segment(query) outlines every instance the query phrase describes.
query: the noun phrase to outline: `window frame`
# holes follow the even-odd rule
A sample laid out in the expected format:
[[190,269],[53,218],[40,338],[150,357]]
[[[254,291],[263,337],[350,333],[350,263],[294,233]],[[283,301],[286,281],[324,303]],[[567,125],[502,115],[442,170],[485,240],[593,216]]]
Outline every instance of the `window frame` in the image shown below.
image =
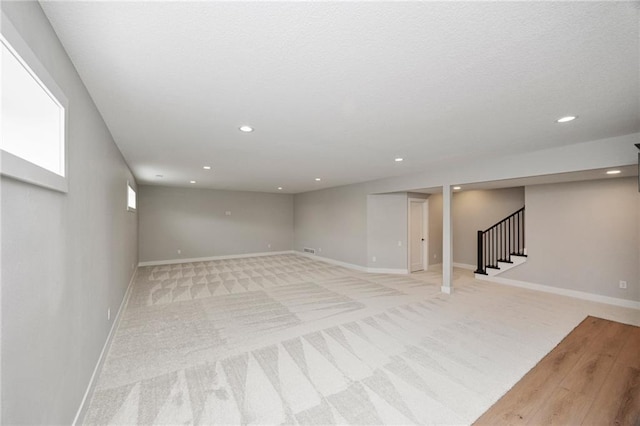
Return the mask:
[[[127,181],[127,188],[126,207],[127,211],[132,212],[136,212],[137,210],[137,192],[136,188],[132,185],[130,181]],[[129,201],[129,191],[132,191],[134,195],[134,202],[135,206],[131,208]]]
[[63,127],[62,131],[63,135],[61,143],[63,151],[60,160],[64,162],[64,177],[0,148],[0,174],[27,183],[64,193],[68,192],[69,166],[68,143],[69,101],[62,90],[28,45],[22,38],[5,14],[1,12],[0,41],[15,57],[36,80],[48,94],[62,107],[64,118],[62,122]]

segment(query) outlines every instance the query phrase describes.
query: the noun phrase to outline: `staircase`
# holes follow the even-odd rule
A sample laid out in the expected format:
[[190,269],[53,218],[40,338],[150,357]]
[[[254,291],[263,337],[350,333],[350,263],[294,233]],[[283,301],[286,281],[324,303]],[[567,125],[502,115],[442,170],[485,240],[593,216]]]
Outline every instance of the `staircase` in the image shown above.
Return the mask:
[[527,261],[525,242],[524,222],[525,218],[525,207],[523,207],[494,225],[483,231],[481,230],[477,231],[477,268],[474,272],[477,278],[481,278],[485,276],[494,276],[521,264]]

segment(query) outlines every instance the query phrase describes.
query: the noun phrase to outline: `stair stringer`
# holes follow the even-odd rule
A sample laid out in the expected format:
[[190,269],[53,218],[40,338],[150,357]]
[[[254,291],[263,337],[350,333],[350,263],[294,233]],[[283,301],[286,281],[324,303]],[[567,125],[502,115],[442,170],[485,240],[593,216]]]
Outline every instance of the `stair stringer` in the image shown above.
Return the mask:
[[510,263],[498,261],[498,269],[494,268],[485,268],[486,275],[482,274],[474,274],[476,278],[481,279],[488,276],[495,276],[514,268],[524,263],[528,260],[526,255],[510,255]]

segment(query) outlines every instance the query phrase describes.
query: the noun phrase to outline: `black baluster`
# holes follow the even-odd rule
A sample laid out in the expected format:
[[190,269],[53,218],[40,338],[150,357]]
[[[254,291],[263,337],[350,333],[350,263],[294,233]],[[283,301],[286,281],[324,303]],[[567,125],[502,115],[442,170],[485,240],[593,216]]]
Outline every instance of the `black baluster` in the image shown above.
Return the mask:
[[522,233],[523,249],[523,254],[527,254],[525,253],[524,252],[525,247],[526,249],[525,240],[525,211],[523,208],[522,213],[523,222],[522,227]]
[[476,273],[484,274],[486,272],[484,272],[482,263],[483,259],[483,231],[477,231],[477,268],[475,272]]
[[519,212],[516,217],[516,234],[517,238],[516,239],[516,243],[517,253],[520,254],[519,235]]

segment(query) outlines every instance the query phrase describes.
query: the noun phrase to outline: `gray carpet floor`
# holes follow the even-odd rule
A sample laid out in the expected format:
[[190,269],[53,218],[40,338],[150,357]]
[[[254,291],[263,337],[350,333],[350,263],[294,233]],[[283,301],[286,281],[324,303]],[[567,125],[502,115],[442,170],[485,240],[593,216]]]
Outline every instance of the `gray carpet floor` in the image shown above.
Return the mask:
[[408,275],[367,274],[292,254],[139,268],[83,422],[87,424],[450,424],[468,424],[475,421],[587,315],[640,325],[637,311],[478,281],[468,271],[455,269],[453,295],[440,293],[441,274],[438,270]]

